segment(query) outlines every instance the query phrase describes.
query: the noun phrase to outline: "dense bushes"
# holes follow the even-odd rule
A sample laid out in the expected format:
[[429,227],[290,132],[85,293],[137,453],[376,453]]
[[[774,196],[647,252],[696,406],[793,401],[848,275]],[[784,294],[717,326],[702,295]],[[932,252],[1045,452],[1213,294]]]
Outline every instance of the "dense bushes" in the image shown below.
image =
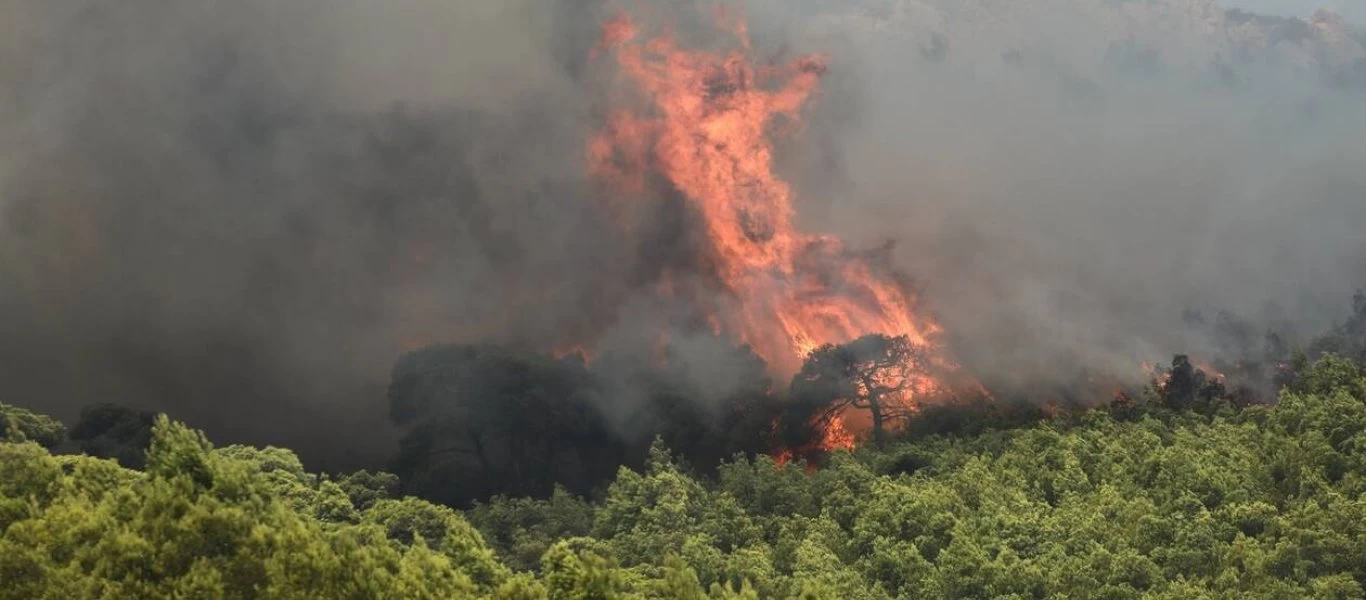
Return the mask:
[[643,471],[624,470],[592,501],[561,491],[544,500],[497,498],[463,513],[415,499],[391,497],[398,484],[388,474],[362,473],[335,480],[306,472],[291,452],[277,448],[213,447],[197,433],[161,417],[154,428],[144,472],[86,456],[58,456],[34,441],[53,431],[52,421],[8,407],[0,460],[0,598],[756,598],[785,597],[859,599],[939,597],[1090,598],[1361,598],[1366,580],[1366,380],[1358,363],[1329,356],[1300,373],[1276,405],[1194,411],[1152,406],[1115,417],[1105,408],[1016,428],[892,440],[883,449],[836,455],[811,475],[799,464],[778,466],[768,457],[724,463],[713,479],[693,477],[657,443]]

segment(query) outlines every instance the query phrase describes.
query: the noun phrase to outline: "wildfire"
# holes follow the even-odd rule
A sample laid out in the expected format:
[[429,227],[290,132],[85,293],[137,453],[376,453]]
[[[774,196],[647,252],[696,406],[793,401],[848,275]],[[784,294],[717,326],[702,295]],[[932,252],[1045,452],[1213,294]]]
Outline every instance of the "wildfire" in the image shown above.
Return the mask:
[[[623,108],[614,112],[587,146],[592,173],[617,198],[616,208],[628,215],[654,185],[667,184],[701,217],[710,276],[708,284],[667,274],[671,297],[710,299],[697,302],[714,328],[752,347],[781,381],[791,377],[809,352],[822,344],[847,342],[867,333],[906,335],[916,344],[929,345],[938,330],[935,324],[916,315],[916,299],[876,255],[851,251],[838,238],[799,232],[793,222],[792,191],[774,172],[771,136],[794,133],[800,125],[800,112],[817,89],[826,64],[820,56],[805,56],[784,64],[756,64],[751,58],[744,20],[719,14],[721,29],[737,37],[737,49],[715,53],[681,49],[671,34],[642,40],[641,28],[624,16],[606,23],[594,56],[612,53],[620,72],[645,98],[646,110]],[[832,425],[826,433],[850,440],[830,443],[831,447],[852,444],[852,435]],[[681,289],[690,284],[706,289]]]
[[836,415],[824,430],[822,439],[820,443],[821,449],[825,451],[844,450],[852,450],[855,444],[855,440],[854,435],[847,430],[845,424],[845,418],[841,415]]
[[1222,382],[1227,379],[1226,375],[1222,372],[1214,368],[1213,364],[1205,361],[1197,361],[1192,364],[1195,368],[1204,372],[1210,377],[1218,381]]
[[[856,436],[847,428],[845,415],[835,415],[825,426],[822,432],[822,437],[815,445],[821,452],[851,451],[855,448]],[[809,448],[803,448],[795,450],[788,448],[780,448],[775,451],[773,456],[775,465],[781,467],[786,465],[796,458],[808,453]],[[807,472],[814,472],[816,468],[816,463],[808,463]]]
[[1171,373],[1164,369],[1159,369],[1157,364],[1146,361],[1141,361],[1141,367],[1144,372],[1154,383],[1158,390],[1164,389],[1170,379]]

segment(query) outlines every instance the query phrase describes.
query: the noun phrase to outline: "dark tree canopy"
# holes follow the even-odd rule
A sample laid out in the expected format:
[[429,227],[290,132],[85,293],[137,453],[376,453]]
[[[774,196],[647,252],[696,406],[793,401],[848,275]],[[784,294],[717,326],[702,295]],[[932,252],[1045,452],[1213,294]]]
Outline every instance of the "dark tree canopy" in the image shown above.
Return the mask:
[[106,403],[89,406],[82,410],[78,421],[71,431],[70,438],[78,443],[81,451],[92,456],[116,459],[122,466],[141,469],[145,461],[145,453],[151,441],[155,413],[137,410],[119,405]]
[[581,492],[586,484],[611,475],[594,471],[608,464],[614,472],[617,463],[599,454],[614,453],[606,427],[590,397],[596,391],[590,376],[581,364],[495,346],[430,346],[405,356],[395,366],[389,392],[391,419],[410,428],[402,440],[393,469],[404,481],[406,491],[455,505],[501,493],[519,495],[548,495],[556,481]]
[[1221,377],[1194,366],[1187,355],[1175,355],[1173,360],[1166,385],[1161,391],[1161,401],[1169,408],[1180,410],[1193,410],[1207,414],[1217,410],[1221,402],[1247,403],[1244,395],[1236,390],[1232,394]]
[[750,456],[767,449],[765,433],[777,415],[764,362],[746,348],[733,348],[719,361],[729,366],[726,384],[710,393],[699,388],[699,377],[681,357],[664,356],[661,365],[638,355],[601,356],[591,368],[578,358],[559,359],[516,349],[485,345],[444,345],[422,349],[402,357],[394,368],[389,394],[391,420],[407,429],[391,469],[402,478],[405,492],[460,507],[496,495],[548,497],[557,483],[575,494],[586,494],[615,475],[618,467],[644,465],[650,444],[658,437],[690,464],[707,471],[739,452]]

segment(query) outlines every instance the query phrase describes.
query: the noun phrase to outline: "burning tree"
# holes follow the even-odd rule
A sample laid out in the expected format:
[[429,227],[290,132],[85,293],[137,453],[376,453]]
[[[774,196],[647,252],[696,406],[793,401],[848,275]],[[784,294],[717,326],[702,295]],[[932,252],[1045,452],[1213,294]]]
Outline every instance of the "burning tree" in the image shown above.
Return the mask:
[[660,295],[695,304],[716,333],[749,345],[781,380],[798,372],[803,356],[824,344],[841,343],[874,331],[903,336],[918,344],[931,344],[939,327],[920,311],[916,296],[883,265],[849,248],[837,237],[804,232],[795,224],[791,185],[775,173],[773,137],[800,131],[801,112],[818,88],[826,66],[821,56],[804,56],[785,62],[757,60],[743,21],[722,16],[719,25],[735,35],[731,50],[716,52],[685,49],[670,32],[651,37],[646,29],[624,16],[606,23],[596,54],[612,54],[626,87],[637,100],[614,106],[599,132],[589,140],[588,155],[592,176],[604,185],[609,207],[629,229],[642,211],[667,198],[679,199],[698,220],[695,251],[706,259],[662,269]]
[[791,402],[794,408],[809,415],[812,421],[825,427],[849,409],[867,410],[871,420],[873,440],[877,445],[884,441],[888,422],[895,419],[903,419],[914,411],[913,398],[933,384],[928,374],[931,363],[930,355],[923,346],[914,343],[906,336],[890,336],[882,334],[869,334],[842,345],[826,344],[813,351],[793,380],[791,388]]

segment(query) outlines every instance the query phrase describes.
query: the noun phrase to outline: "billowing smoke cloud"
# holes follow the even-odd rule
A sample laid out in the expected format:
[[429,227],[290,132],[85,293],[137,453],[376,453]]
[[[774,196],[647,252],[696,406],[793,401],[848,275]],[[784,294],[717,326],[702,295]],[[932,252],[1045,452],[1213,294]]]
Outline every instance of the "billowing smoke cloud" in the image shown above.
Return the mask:
[[[688,234],[684,218],[662,214],[650,222],[670,243],[643,243],[606,222],[582,158],[585,138],[601,119],[603,84],[587,58],[606,8],[591,0],[477,2],[462,0],[224,2],[19,0],[0,4],[6,32],[0,57],[0,163],[0,397],[70,418],[82,404],[109,401],[172,412],[222,439],[289,444],[311,458],[351,464],[383,457],[391,448],[383,395],[390,365],[402,351],[428,342],[489,340],[553,345],[576,338],[643,339],[670,317],[642,298],[652,265],[676,260]],[[794,183],[806,229],[844,234],[864,247],[895,239],[898,263],[916,278],[965,362],[989,378],[1020,383],[1073,375],[1075,368],[1117,369],[1207,342],[1189,335],[1179,318],[1186,308],[1225,309],[1310,332],[1343,313],[1352,289],[1365,281],[1366,157],[1366,68],[1360,35],[1324,14],[1310,21],[1263,19],[1197,0],[1110,3],[894,1],[821,3],[747,2],[758,53],[826,52],[832,68],[803,134],[782,148],[784,172]],[[704,342],[687,339],[680,348],[711,384],[728,378]]]
[[[1308,20],[1272,18],[1231,11],[1202,0],[1094,3],[1065,0],[955,2],[923,1],[860,3],[778,21],[771,34],[833,49],[832,77],[804,149],[792,159],[791,174],[801,182],[808,223],[870,242],[897,240],[899,263],[924,283],[924,293],[967,363],[997,383],[1054,383],[1082,371],[1136,373],[1140,360],[1161,360],[1177,351],[1209,355],[1221,350],[1209,334],[1182,321],[1186,310],[1203,311],[1207,319],[1224,309],[1285,334],[1312,335],[1348,314],[1352,291],[1366,282],[1366,178],[1359,166],[1366,153],[1366,58],[1361,35],[1337,17],[1323,12]],[[773,14],[784,14],[786,3],[768,3]]]

